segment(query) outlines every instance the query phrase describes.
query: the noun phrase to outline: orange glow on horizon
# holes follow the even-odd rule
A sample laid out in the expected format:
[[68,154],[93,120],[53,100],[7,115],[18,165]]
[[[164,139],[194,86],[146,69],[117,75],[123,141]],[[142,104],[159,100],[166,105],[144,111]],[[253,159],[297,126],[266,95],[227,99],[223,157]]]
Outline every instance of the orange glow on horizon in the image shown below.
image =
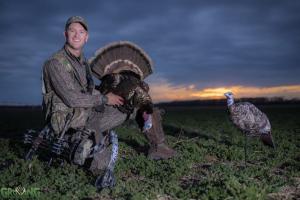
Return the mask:
[[251,87],[238,85],[229,87],[221,87],[211,88],[197,89],[194,85],[180,86],[174,86],[170,84],[166,83],[155,83],[150,85],[150,93],[152,97],[154,102],[173,101],[187,100],[210,99],[220,99],[225,98],[224,93],[229,91],[233,92],[236,98],[249,97],[265,97],[269,98],[274,97],[283,97],[288,99],[295,98],[300,98],[300,85],[279,86],[271,87]]

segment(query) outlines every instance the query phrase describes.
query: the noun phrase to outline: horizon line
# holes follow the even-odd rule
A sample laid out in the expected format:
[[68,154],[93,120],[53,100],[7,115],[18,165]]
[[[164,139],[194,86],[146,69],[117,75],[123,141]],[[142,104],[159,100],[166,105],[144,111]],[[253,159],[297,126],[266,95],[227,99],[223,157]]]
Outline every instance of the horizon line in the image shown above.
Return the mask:
[[[251,99],[264,99],[269,101],[270,102],[279,102],[279,100],[282,101],[286,102],[291,101],[300,101],[300,98],[294,97],[296,98],[288,98],[283,96],[267,97],[262,96],[260,97],[252,97],[248,96],[250,97],[243,97],[235,98],[236,100]],[[192,99],[180,100],[162,101],[154,103],[155,104],[173,103],[180,102],[193,102],[200,101],[198,102],[217,101],[226,100],[226,98],[213,98],[209,99]],[[16,103],[6,103],[0,102],[0,106],[29,106],[35,107],[42,106],[42,104],[34,104]]]

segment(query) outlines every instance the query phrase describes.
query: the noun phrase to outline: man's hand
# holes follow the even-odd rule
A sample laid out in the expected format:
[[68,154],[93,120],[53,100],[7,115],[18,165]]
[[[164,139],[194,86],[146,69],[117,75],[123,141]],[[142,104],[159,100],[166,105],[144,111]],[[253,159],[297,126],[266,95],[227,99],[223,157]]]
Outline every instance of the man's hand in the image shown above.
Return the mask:
[[113,92],[108,92],[110,93],[106,94],[107,99],[108,97],[107,105],[119,106],[124,104],[124,99],[121,97],[112,93]]

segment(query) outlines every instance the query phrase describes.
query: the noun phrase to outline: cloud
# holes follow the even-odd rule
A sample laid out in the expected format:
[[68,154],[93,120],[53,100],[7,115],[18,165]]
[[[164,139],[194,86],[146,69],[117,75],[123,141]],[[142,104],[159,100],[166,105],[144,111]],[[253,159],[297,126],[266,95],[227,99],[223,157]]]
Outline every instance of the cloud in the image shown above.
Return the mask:
[[250,87],[238,85],[238,86],[225,87],[213,88],[207,88],[191,93],[191,96],[201,98],[223,98],[225,92],[226,92],[230,91],[234,93],[236,97],[240,98],[245,97],[284,97],[289,99],[294,98],[299,98],[300,94],[300,85],[277,86],[271,87]]
[[227,87],[215,87],[198,89],[194,84],[186,85],[177,85],[175,86],[169,83],[165,79],[159,78],[155,81],[150,83],[151,88],[150,93],[152,97],[154,102],[159,102],[176,101],[187,100],[210,99],[220,99],[225,98],[223,93],[230,91],[234,93],[237,98],[248,97],[268,97],[266,98],[275,97],[283,97],[288,99],[300,97],[300,85],[288,85],[268,87],[259,87],[251,86],[253,87],[239,85],[235,85]]
[[[73,15],[82,15],[88,22],[90,29],[90,39],[84,50],[87,57],[91,57],[97,49],[113,41],[120,40],[130,40],[142,47],[151,57],[155,64],[155,76],[164,77],[166,84],[166,89],[181,89],[181,94],[193,87],[199,89],[208,88],[229,87],[239,85],[246,87],[268,88],[280,85],[300,85],[300,59],[299,55],[300,47],[300,1],[288,0],[284,1],[278,0],[220,1],[182,0],[148,1],[133,0],[125,1],[105,1],[91,0],[87,2],[77,1],[61,1],[57,0],[47,1],[32,0],[31,3],[19,0],[0,1],[0,41],[1,45],[0,54],[0,101],[17,101],[36,102],[40,100],[40,90],[36,90],[42,66],[45,60],[56,51],[61,48],[64,42],[63,31],[66,19]],[[17,88],[20,84],[27,89],[28,97],[21,99],[18,91],[7,93],[8,88]],[[165,91],[166,99],[171,99],[172,91]]]

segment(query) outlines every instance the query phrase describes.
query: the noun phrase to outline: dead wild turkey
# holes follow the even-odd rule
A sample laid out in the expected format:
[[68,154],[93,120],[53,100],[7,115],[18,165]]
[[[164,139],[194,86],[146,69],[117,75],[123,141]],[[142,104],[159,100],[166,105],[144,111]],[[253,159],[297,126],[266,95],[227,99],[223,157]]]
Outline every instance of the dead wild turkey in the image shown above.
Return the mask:
[[247,137],[259,137],[264,144],[273,148],[275,147],[272,137],[271,130],[271,125],[267,116],[254,105],[248,102],[242,102],[234,103],[233,92],[228,92],[224,94],[227,99],[227,104],[230,114],[230,118],[235,126],[245,134],[245,163],[247,160]]
[[109,92],[113,92],[113,93],[123,97],[125,101],[124,105],[118,107],[120,111],[129,114],[133,112],[134,108],[138,108],[143,111],[145,111],[149,114],[153,113],[153,107],[152,100],[149,94],[149,85],[142,81],[138,75],[130,71],[122,71],[122,72],[110,74],[105,75],[101,80],[101,83],[98,88],[102,94],[106,94]]
[[94,74],[102,83],[97,87],[103,95],[104,93],[112,92],[124,98],[124,105],[118,107],[119,110],[128,114],[132,113],[135,108],[137,108],[150,114],[153,112],[153,106],[151,98],[149,94],[149,86],[144,80],[147,76],[151,74],[153,70],[153,64],[150,58],[140,47],[133,43],[128,41],[120,41],[111,43],[102,48],[95,53],[95,57],[91,58],[90,61],[91,68]]

